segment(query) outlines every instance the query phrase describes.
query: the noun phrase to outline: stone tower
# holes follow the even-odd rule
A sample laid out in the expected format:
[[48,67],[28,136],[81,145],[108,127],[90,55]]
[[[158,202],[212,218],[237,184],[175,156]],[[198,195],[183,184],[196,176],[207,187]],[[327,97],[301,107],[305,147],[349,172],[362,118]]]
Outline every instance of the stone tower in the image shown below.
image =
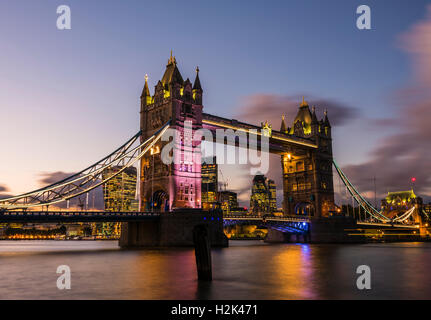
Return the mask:
[[144,211],[153,211],[168,212],[175,208],[201,208],[201,161],[200,142],[195,142],[192,136],[194,132],[202,127],[202,90],[199,77],[199,68],[196,69],[196,76],[193,86],[189,79],[183,80],[176,61],[171,52],[163,77],[157,83],[153,97],[148,87],[148,78],[146,77],[141,97],[140,122],[140,127],[142,131],[142,142],[170,121],[170,128],[174,129],[177,133],[172,141],[173,147],[171,154],[175,159],[172,163],[164,163],[161,156],[163,148],[171,142],[167,141],[159,141],[141,160],[140,209]]
[[334,196],[332,166],[332,147],[331,126],[328,119],[326,110],[323,119],[319,121],[316,115],[314,105],[311,113],[308,103],[303,99],[291,128],[287,128],[283,117],[280,131],[285,134],[309,139],[314,141],[318,147],[317,149],[305,150],[294,150],[284,153],[281,158],[283,171],[283,209],[285,214],[290,215],[299,215],[315,217],[328,216],[334,208]]

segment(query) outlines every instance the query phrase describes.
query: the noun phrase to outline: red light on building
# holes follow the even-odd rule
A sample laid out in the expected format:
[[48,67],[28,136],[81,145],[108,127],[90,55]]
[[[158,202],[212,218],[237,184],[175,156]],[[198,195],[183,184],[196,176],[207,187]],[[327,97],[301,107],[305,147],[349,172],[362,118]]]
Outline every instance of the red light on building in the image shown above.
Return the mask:
[[415,176],[414,178],[413,176],[411,179],[411,182],[415,182],[416,180]]

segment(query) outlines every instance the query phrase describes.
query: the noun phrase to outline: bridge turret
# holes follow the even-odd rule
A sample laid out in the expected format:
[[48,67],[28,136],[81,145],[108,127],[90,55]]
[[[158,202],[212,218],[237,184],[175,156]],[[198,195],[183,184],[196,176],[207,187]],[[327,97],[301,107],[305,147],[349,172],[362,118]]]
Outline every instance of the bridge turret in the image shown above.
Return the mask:
[[284,198],[283,207],[285,214],[293,214],[306,215],[320,217],[325,217],[329,216],[334,207],[334,196],[332,170],[332,141],[329,121],[326,114],[324,119],[318,121],[314,105],[311,112],[308,104],[303,97],[299,109],[289,133],[295,136],[306,138],[314,141],[318,147],[315,149],[306,151],[296,150],[290,151],[286,149],[286,154],[282,155],[283,178],[283,186]]
[[291,132],[297,136],[304,137],[309,136],[311,133],[311,128],[312,116],[310,111],[309,108],[308,102],[303,97],[297,114],[294,120],[293,125]]
[[196,67],[196,76],[193,87],[193,98],[195,101],[195,103],[201,105],[202,103],[202,95],[203,91],[201,85],[199,77],[199,67]]
[[163,76],[161,82],[163,86],[164,92],[164,98],[172,97],[176,98],[180,97],[181,93],[181,89],[184,85],[184,81],[180,72],[178,68],[175,56],[172,56],[172,50],[171,55],[169,59]]
[[148,76],[146,73],[145,78],[145,84],[143,89],[142,92],[140,99],[141,99],[141,106],[143,105],[147,105],[151,104],[152,100],[152,99],[148,85]]
[[[145,111],[146,107],[152,103],[152,99],[150,91],[148,85],[148,76],[146,73],[145,78],[145,84],[140,97],[141,104],[140,107],[140,125],[141,131],[144,126],[145,126],[146,118],[146,113]],[[143,137],[141,135],[141,141],[143,141]]]
[[316,109],[314,105],[312,107],[311,125],[311,135],[316,137],[319,132],[319,123],[316,114]]
[[323,125],[324,129],[324,134],[329,138],[331,138],[331,127],[327,114],[328,114],[327,110],[325,110],[324,115]]
[[281,125],[280,130],[280,132],[287,134],[288,132],[288,131],[285,121],[285,117],[286,116],[282,115]]
[[[141,191],[140,206],[142,210],[170,211],[174,208],[201,208],[200,144],[193,140],[193,132],[202,128],[202,90],[198,74],[193,85],[189,79],[184,80],[178,68],[176,58],[171,54],[162,77],[155,87],[155,92],[150,104],[146,105],[141,116],[141,127],[143,140],[150,137],[165,124],[170,120],[170,128],[176,130],[178,136],[175,142],[175,163],[166,163],[162,161],[161,152],[156,151],[141,158]],[[155,149],[161,151],[169,142],[159,141]],[[144,98],[148,92],[144,88]]]

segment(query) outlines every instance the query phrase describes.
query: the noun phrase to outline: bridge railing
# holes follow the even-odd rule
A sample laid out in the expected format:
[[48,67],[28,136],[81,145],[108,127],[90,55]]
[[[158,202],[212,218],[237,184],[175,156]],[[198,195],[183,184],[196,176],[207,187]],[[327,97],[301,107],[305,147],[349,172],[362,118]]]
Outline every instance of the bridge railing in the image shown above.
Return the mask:
[[128,212],[98,211],[4,211],[0,212],[0,216],[9,216],[7,217],[16,216],[62,216],[66,217],[71,216],[131,216],[158,216],[161,214],[154,212]]
[[309,222],[310,220],[311,219],[305,217],[287,216],[277,217],[279,216],[268,216],[248,215],[223,215],[224,220],[225,219],[232,220],[238,219],[243,220],[256,220],[277,221],[281,221],[302,222]]

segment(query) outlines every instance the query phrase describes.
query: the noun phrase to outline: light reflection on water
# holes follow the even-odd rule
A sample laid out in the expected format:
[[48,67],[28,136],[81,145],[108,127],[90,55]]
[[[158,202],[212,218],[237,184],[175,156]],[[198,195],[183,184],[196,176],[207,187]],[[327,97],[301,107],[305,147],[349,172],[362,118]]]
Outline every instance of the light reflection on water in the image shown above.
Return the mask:
[[[400,299],[431,299],[431,243],[407,243],[352,245],[324,245],[268,244],[258,241],[231,241],[229,248],[213,249],[213,279],[212,283],[197,283],[193,249],[134,250],[120,250],[116,241],[0,241],[0,299],[7,299],[357,299]],[[356,288],[356,267],[362,264],[370,265],[372,272],[372,291],[361,291]],[[60,291],[56,286],[56,267],[63,264],[70,265],[72,272],[72,289]]]

